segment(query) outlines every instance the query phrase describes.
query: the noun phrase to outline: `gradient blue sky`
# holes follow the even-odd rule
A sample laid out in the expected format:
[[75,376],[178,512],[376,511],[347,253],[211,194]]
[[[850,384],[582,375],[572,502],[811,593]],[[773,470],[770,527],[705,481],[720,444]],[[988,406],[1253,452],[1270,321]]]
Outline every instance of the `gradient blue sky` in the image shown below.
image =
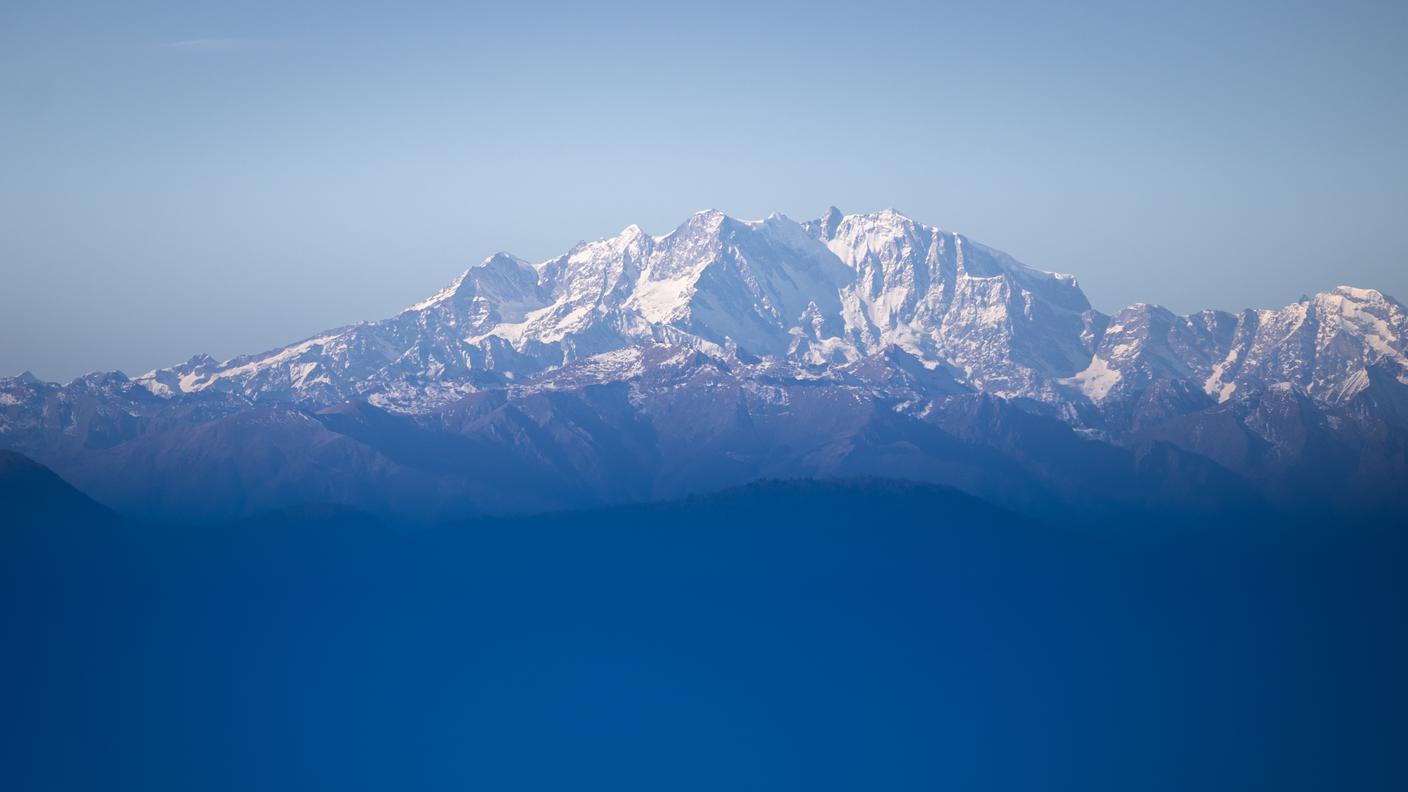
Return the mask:
[[852,212],[888,206],[1010,252],[1033,266],[1075,273],[1096,306],[1108,312],[1138,300],[1176,308],[1274,306],[1342,282],[1377,287],[1408,300],[1408,267],[1400,237],[1408,202],[1408,3],[1080,3],[635,3],[556,5],[520,1],[471,10],[460,3],[125,3],[45,1],[0,8],[0,371],[63,379],[94,368],[139,372],[205,351],[221,358],[272,347],[348,321],[384,317],[440,288],[467,265],[500,248],[536,261],[635,223],[661,234],[704,206],[743,216],[815,217],[830,203]]

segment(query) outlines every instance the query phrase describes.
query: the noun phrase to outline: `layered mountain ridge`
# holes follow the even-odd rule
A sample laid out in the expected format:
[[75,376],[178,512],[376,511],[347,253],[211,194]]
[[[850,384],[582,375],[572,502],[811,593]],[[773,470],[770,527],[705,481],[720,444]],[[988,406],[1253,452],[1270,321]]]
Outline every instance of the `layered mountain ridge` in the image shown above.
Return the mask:
[[[347,450],[348,458],[310,463],[300,479],[264,500],[296,500],[321,470],[346,472],[349,483],[393,474],[428,501],[484,506],[513,488],[484,484],[500,472],[522,482],[555,482],[564,504],[649,498],[735,483],[751,476],[883,472],[961,485],[992,496],[981,482],[1018,457],[999,499],[1055,487],[1066,500],[1116,495],[1070,475],[1012,450],[1031,438],[1009,437],[985,422],[1042,421],[1026,433],[1100,443],[1125,454],[1117,466],[1134,478],[1155,445],[1186,457],[1173,462],[1261,496],[1295,494],[1292,480],[1333,457],[1339,468],[1310,478],[1378,490],[1402,484],[1408,417],[1408,322],[1403,305],[1375,290],[1342,286],[1277,310],[1203,311],[1185,317],[1144,303],[1107,316],[1092,308],[1073,276],[1034,270],[991,248],[890,211],[845,216],[833,207],[816,220],[797,222],[780,215],[747,222],[713,211],[699,212],[662,237],[632,227],[536,265],[501,252],[468,269],[444,290],[388,319],[348,325],[276,350],[220,362],[205,356],[142,375],[92,374],[62,386],[24,377],[0,380],[0,446],[31,454],[93,492],[141,491],[160,501],[172,460],[213,426],[265,414],[280,433]],[[492,474],[466,463],[462,446],[427,467],[423,454],[389,454],[384,431],[396,433],[395,448],[469,438],[502,468]],[[988,462],[959,463],[964,453],[902,438],[934,431],[933,442],[996,449]],[[284,474],[306,449],[295,441],[263,463]],[[112,472],[134,456],[148,460],[142,486]],[[882,425],[898,437],[881,451],[867,444]],[[248,492],[232,484],[227,511],[241,513]],[[318,498],[342,502],[352,496],[320,482]],[[381,427],[375,443],[349,428],[366,421]],[[240,440],[256,456],[282,444]],[[552,506],[506,498],[495,507]],[[233,434],[212,454],[230,457]],[[268,485],[253,472],[233,478]]]

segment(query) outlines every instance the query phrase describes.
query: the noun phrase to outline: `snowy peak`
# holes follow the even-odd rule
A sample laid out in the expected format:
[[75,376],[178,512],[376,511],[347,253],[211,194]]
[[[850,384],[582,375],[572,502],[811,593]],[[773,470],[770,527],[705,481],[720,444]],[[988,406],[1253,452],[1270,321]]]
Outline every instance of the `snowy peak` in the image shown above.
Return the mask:
[[815,223],[820,237],[824,241],[829,241],[834,238],[837,230],[844,216],[840,210],[835,206],[831,206],[825,211],[820,219]]
[[510,301],[531,285],[532,290],[536,290],[537,278],[536,270],[528,263],[508,253],[500,252],[486,258],[474,266],[466,270],[446,287],[431,297],[407,308],[403,313],[424,311],[454,301],[470,300],[480,296],[489,299]]
[[1325,341],[1326,346],[1334,341],[1333,334],[1343,334],[1354,340],[1362,339],[1368,348],[1366,354],[1376,358],[1381,357],[1403,364],[1408,364],[1405,327],[1405,307],[1377,290],[1339,286],[1330,292],[1316,296],[1312,302],[1324,326],[1323,333],[1330,335]]
[[1408,373],[1408,356],[1404,355],[1408,324],[1402,305],[1375,290],[1342,286],[1274,311],[1247,311],[1240,314],[1234,341],[1207,381],[1207,391],[1225,399],[1239,393],[1258,392],[1278,383],[1294,384],[1318,402],[1337,405],[1353,397],[1368,384],[1367,368],[1381,361]]
[[1293,387],[1318,403],[1331,406],[1345,403],[1370,384],[1370,367],[1405,373],[1402,381],[1408,385],[1408,363],[1404,340],[1408,333],[1403,306],[1376,290],[1341,286],[1275,310],[1248,310],[1236,315],[1213,310],[1180,317],[1158,306],[1138,304],[1118,312],[1110,321],[1088,366],[1064,383],[1096,404],[1138,395],[1152,383],[1164,380],[1188,380],[1217,401],[1260,394],[1272,388]]
[[1155,381],[1194,378],[1204,382],[1216,363],[1223,358],[1234,334],[1236,321],[1230,314],[1210,310],[1187,316],[1179,316],[1160,306],[1139,303],[1124,309],[1113,316],[1106,327],[1089,365],[1067,382],[1097,404],[1113,397],[1138,393]]

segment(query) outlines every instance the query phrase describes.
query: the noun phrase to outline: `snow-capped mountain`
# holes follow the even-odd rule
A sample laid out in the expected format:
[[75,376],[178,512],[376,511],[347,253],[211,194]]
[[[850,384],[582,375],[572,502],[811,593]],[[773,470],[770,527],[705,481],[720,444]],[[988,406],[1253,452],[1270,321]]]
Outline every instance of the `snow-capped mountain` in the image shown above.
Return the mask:
[[1239,394],[1258,393],[1273,385],[1288,384],[1302,389],[1313,399],[1328,406],[1345,403],[1369,385],[1369,369],[1377,364],[1387,366],[1401,383],[1408,384],[1408,358],[1405,354],[1408,325],[1403,305],[1375,290],[1343,286],[1278,310],[1249,310],[1236,314],[1208,310],[1188,316],[1176,316],[1161,307],[1141,304],[1122,310],[1110,321],[1089,365],[1069,381],[1096,403],[1140,391],[1159,379],[1195,379],[1209,396],[1220,402]]
[[1367,368],[1382,359],[1408,375],[1404,307],[1374,290],[1342,287],[1278,310],[1248,310],[1236,315],[1210,310],[1182,318],[1156,306],[1134,305],[1109,318],[1092,309],[1073,276],[1038,271],[956,233],[941,231],[891,211],[845,216],[833,208],[818,220],[798,223],[777,214],[761,221],[740,221],[714,211],[699,212],[669,234],[655,238],[633,225],[613,238],[580,244],[562,256],[534,265],[502,252],[467,270],[442,291],[389,319],[346,326],[276,350],[220,363],[203,356],[135,379],[159,397],[213,390],[239,394],[255,402],[284,401],[323,406],[358,397],[404,413],[432,409],[474,391],[520,380],[575,360],[648,343],[676,345],[723,357],[769,358],[821,366],[849,364],[890,346],[905,350],[929,366],[955,371],[960,382],[993,395],[1053,402],[1084,399],[1098,405],[1165,379],[1194,379],[1216,401],[1285,381],[1297,385],[1318,401],[1340,404],[1367,385]]
[[398,411],[415,412],[437,407],[485,386],[533,375],[578,359],[652,342],[688,347],[713,355],[773,358],[814,365],[847,364],[894,345],[934,367],[951,367],[969,384],[997,395],[1056,399],[1057,381],[1084,368],[1106,320],[1091,308],[1073,277],[1037,271],[962,236],[923,225],[893,211],[844,216],[834,209],[818,220],[800,224],[778,214],[761,221],[740,221],[712,211],[697,213],[669,234],[655,238],[633,225],[615,237],[579,245],[562,256],[533,265],[501,252],[467,270],[443,291],[391,318],[340,328],[277,350],[218,363],[204,356],[136,379],[159,397],[217,389],[252,399],[324,405],[358,397]]
[[[705,210],[661,237],[634,227],[535,264],[501,252],[468,269],[440,292],[386,319],[341,327],[279,349],[220,362],[205,355],[130,379],[118,373],[92,374],[61,386],[25,376],[0,381],[0,446],[24,451],[111,498],[168,479],[193,487],[204,464],[239,483],[261,478],[256,470],[302,471],[287,492],[352,503],[357,482],[375,480],[401,493],[398,510],[417,498],[499,506],[510,480],[556,491],[565,504],[648,497],[764,475],[824,475],[827,471],[920,476],[1018,500],[1054,486],[1067,498],[1155,497],[1140,478],[1157,468],[1161,487],[1176,489],[1242,477],[1264,493],[1313,468],[1326,481],[1408,482],[1408,322],[1403,305],[1375,290],[1340,287],[1277,310],[1205,311],[1186,316],[1141,303],[1107,317],[1091,307],[1073,276],[1034,270],[991,248],[890,211],[845,216],[835,208],[802,223],[777,215],[751,222]],[[1104,472],[1099,482],[1073,477],[1056,448]],[[319,477],[324,469],[345,473],[345,489]],[[986,474],[964,469],[961,460],[986,459]],[[231,483],[230,504],[244,503],[248,490]],[[296,497],[274,487],[260,505]],[[1333,456],[1339,467],[1329,475],[1315,465]]]

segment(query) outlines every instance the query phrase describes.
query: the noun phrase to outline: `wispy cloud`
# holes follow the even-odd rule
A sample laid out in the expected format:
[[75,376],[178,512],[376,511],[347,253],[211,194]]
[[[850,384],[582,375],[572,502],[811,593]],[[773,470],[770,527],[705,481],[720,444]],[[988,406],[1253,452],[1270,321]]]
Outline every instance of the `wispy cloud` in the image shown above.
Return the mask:
[[201,38],[167,42],[157,46],[162,49],[208,52],[246,50],[258,48],[266,46],[266,42],[256,40],[240,38]]

